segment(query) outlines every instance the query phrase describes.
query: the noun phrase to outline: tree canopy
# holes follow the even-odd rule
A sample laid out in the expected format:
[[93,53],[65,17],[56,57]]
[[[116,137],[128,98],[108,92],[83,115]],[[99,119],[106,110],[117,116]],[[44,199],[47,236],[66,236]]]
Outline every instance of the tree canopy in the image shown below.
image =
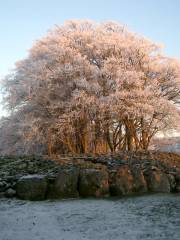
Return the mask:
[[16,146],[23,145],[24,154],[35,145],[47,150],[48,154],[65,153],[100,153],[113,152],[121,150],[132,150],[147,149],[153,136],[160,131],[178,128],[180,121],[180,112],[178,106],[180,102],[180,61],[162,55],[160,46],[141,36],[127,30],[124,26],[114,22],[96,23],[89,21],[69,21],[61,26],[56,26],[44,37],[36,42],[30,50],[27,58],[16,63],[16,67],[3,81],[4,102],[10,113],[9,118],[1,122],[0,130],[3,134],[3,138],[10,138],[3,129],[8,127],[14,135],[18,133],[16,140]]

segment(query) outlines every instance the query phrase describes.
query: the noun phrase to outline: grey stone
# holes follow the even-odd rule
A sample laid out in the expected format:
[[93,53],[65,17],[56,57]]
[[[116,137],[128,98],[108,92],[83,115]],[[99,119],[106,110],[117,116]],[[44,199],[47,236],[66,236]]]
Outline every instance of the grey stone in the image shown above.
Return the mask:
[[46,196],[47,186],[47,181],[46,176],[42,175],[30,175],[20,178],[16,185],[17,197],[21,199],[28,200],[44,200]]
[[145,177],[147,184],[148,189],[150,192],[154,192],[169,193],[171,190],[171,188],[169,180],[167,175],[160,170],[156,170],[158,171],[150,171],[146,172]]
[[0,198],[4,198],[5,196],[5,192],[0,192]]
[[178,173],[180,172],[176,173],[175,177],[176,185],[175,191],[178,192],[180,192],[180,173]]
[[4,181],[0,182],[0,188],[5,186],[4,182],[2,182]]
[[180,184],[176,186],[176,192],[180,193]]
[[147,184],[142,171],[139,165],[132,165],[134,166],[130,167],[131,173],[133,177],[133,192],[138,193],[144,193],[148,191],[147,186]]
[[5,195],[6,197],[10,198],[15,196],[16,195],[16,191],[14,189],[10,188],[6,190]]
[[133,193],[134,191],[134,186],[133,177],[131,172],[128,166],[122,166],[117,169],[116,172],[111,173],[110,176],[110,189],[111,195],[115,196],[128,195]]
[[11,184],[10,183],[6,183],[5,188],[7,189],[11,187]]
[[99,197],[108,196],[109,194],[109,190],[108,173],[106,170],[102,169],[83,169],[80,171],[79,188],[79,192],[80,196],[85,197]]
[[176,183],[174,175],[170,174],[167,174],[168,179],[170,184],[171,192],[174,192],[176,188]]
[[180,173],[177,173],[175,176],[175,178],[176,182],[180,182]]
[[62,169],[55,178],[50,178],[49,181],[47,194],[47,198],[50,199],[57,198],[55,199],[62,198],[71,198],[78,197],[78,193],[77,189],[78,183],[79,170],[76,168],[72,168],[68,169]]
[[25,169],[27,166],[27,164],[25,163],[20,163],[22,164],[18,165],[18,169],[21,170]]
[[1,182],[0,183],[0,192],[4,192],[8,187],[10,185],[6,183],[8,182],[3,181]]

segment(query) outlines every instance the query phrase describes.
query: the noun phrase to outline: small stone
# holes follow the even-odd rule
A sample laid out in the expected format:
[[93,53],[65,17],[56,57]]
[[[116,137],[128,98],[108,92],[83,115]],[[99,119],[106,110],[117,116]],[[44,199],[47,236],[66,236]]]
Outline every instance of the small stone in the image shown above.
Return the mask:
[[11,187],[11,184],[10,183],[6,183],[5,185],[5,189],[7,189]]
[[0,198],[4,198],[5,197],[5,193],[4,192],[0,192]]
[[29,174],[33,174],[37,172],[33,169],[31,168],[28,168],[27,171]]
[[28,165],[29,168],[33,168],[34,167],[34,163],[33,162],[29,162]]
[[11,182],[13,181],[15,177],[13,176],[7,176],[6,179],[6,181]]
[[5,181],[1,181],[3,182],[0,182],[0,192],[4,192],[7,188],[7,183]]
[[158,168],[156,166],[152,166],[151,169],[154,171],[158,171]]
[[14,195],[16,195],[16,191],[14,189],[10,188],[7,190],[6,189],[5,196],[9,198],[16,196]]
[[4,187],[4,182],[0,182],[0,188],[3,187]]
[[27,166],[27,164],[26,163],[23,163],[17,167],[19,168],[17,169],[21,170],[25,169]]

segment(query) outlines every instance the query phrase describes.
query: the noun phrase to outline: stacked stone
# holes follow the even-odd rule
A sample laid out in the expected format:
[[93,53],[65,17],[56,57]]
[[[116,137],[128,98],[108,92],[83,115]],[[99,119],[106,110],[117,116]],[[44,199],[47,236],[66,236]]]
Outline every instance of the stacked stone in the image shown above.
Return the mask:
[[139,160],[131,157],[128,158],[116,156],[104,156],[94,157],[76,157],[66,158],[67,161],[59,159],[58,161],[44,159],[41,157],[8,157],[0,157],[0,197],[17,197],[21,199],[30,200],[58,199],[65,198],[88,197],[96,197],[121,196],[157,192],[169,193],[170,192],[180,192],[180,173],[179,169],[170,167],[156,160],[144,158]]

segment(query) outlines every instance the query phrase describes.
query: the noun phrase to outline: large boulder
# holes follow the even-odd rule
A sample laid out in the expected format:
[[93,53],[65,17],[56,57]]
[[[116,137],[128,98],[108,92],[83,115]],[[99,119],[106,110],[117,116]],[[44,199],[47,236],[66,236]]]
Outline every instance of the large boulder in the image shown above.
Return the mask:
[[176,190],[177,185],[176,182],[175,178],[174,173],[172,174],[171,173],[167,174],[167,175],[170,185],[171,192],[175,192]]
[[142,171],[139,165],[133,165],[131,166],[130,167],[131,173],[133,177],[133,187],[132,191],[136,193],[144,193],[148,191],[147,186],[147,184]]
[[0,192],[4,192],[7,188],[7,183],[5,181],[1,181],[1,178],[0,180]]
[[78,181],[79,171],[77,168],[73,167],[68,169],[63,169],[59,171],[58,175],[53,179],[49,179],[47,195],[47,198],[51,199],[56,198],[54,199],[63,198],[71,198],[78,197],[78,189],[77,191],[78,185]]
[[108,196],[109,194],[108,171],[107,173],[106,169],[96,169],[93,168],[89,169],[81,169],[80,173],[79,182],[79,192],[80,196],[85,197],[99,197]]
[[46,196],[47,186],[47,181],[46,176],[42,175],[27,175],[29,176],[24,176],[20,178],[16,185],[16,193],[18,198],[26,200],[44,200]]
[[147,183],[148,191],[151,192],[167,193],[171,192],[171,187],[169,179],[167,175],[159,169],[149,169],[151,170],[144,171],[144,175]]
[[110,173],[110,192],[112,196],[118,196],[132,194],[134,191],[134,182],[132,174],[129,167],[127,165],[123,165],[125,166],[122,166],[117,169],[111,170]]
[[175,191],[180,193],[180,172],[178,172],[175,177],[176,185]]

